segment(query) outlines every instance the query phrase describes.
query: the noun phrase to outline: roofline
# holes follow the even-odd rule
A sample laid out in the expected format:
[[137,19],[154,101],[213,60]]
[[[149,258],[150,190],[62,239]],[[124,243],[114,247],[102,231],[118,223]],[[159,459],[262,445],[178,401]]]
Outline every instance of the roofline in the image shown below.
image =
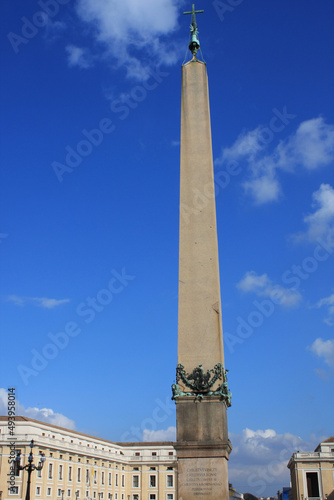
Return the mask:
[[[106,439],[101,438],[82,433],[80,432],[55,425],[45,422],[40,421],[23,416],[15,416],[15,421],[27,422],[34,423],[45,426],[49,427],[70,433],[76,434],[76,435],[89,438],[113,445],[124,447],[139,446],[137,447],[150,446],[174,446],[174,442],[170,441],[156,442],[113,442]],[[0,416],[0,422],[8,421],[8,416]]]

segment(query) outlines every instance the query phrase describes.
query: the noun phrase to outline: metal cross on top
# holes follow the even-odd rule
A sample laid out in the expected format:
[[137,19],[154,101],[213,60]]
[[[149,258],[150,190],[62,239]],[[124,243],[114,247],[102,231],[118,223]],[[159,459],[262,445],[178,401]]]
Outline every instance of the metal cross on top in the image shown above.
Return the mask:
[[196,26],[197,26],[196,21],[196,19],[195,14],[199,13],[203,13],[205,11],[203,10],[195,10],[195,6],[196,5],[192,4],[192,11],[190,11],[184,12],[184,15],[192,14],[192,24]]
[[200,46],[198,35],[198,32],[195,14],[204,12],[204,10],[195,10],[195,6],[196,5],[192,4],[192,11],[188,11],[183,13],[186,15],[191,14],[192,16],[192,22],[190,26],[190,38],[189,49],[192,53],[195,58]]

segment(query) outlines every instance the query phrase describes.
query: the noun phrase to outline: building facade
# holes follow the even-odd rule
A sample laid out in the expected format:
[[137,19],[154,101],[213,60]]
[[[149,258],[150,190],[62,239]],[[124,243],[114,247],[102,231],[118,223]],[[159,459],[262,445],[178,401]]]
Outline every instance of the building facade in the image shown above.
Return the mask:
[[26,470],[13,472],[11,458],[19,451],[21,455],[21,465],[27,465],[30,451],[30,441],[34,439],[34,465],[38,464],[40,452],[44,454],[46,459],[42,471],[32,471],[31,477],[30,496],[31,500],[176,500],[176,455],[172,442],[146,443],[115,443],[24,417],[16,417],[13,433],[9,432],[7,417],[0,417],[0,500],[12,500],[25,499],[28,474]]
[[293,454],[289,461],[288,466],[290,470],[292,493],[291,491],[292,500],[305,500],[314,499],[325,500],[333,493],[334,487],[334,436],[318,444],[314,452],[300,453],[299,451]]

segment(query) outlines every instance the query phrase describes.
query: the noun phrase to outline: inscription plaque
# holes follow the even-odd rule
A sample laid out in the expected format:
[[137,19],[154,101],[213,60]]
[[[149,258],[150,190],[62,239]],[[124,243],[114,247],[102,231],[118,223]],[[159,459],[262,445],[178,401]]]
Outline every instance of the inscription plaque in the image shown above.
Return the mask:
[[227,477],[227,460],[218,456],[213,458],[206,458],[180,459],[178,466],[178,488],[179,500],[189,500],[193,499],[200,500],[221,500],[226,490],[225,482]]

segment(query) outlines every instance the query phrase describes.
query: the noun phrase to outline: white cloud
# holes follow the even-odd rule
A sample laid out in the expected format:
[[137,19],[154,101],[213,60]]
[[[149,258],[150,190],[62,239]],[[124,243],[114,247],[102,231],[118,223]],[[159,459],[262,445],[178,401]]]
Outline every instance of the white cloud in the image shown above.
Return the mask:
[[175,442],[176,440],[176,427],[171,426],[165,430],[164,429],[160,430],[152,430],[144,429],[143,432],[143,441],[145,442],[166,441],[171,441]]
[[299,437],[290,433],[278,434],[274,429],[256,430],[245,428],[241,434],[230,433],[230,439],[232,443],[232,452],[230,456],[229,467],[229,480],[237,490],[244,493],[251,492],[258,496],[271,496],[284,486],[289,484],[290,480],[287,464],[293,452],[300,451],[313,451],[317,445],[324,437],[312,437],[308,443]]
[[328,184],[321,184],[319,189],[312,194],[313,201],[312,205],[315,211],[303,218],[308,227],[306,232],[295,235],[295,240],[306,239],[310,241],[315,241],[319,238],[325,236],[330,236],[334,237],[334,188]]
[[250,195],[257,205],[279,200],[281,193],[281,188],[278,176],[280,169],[292,173],[301,168],[309,170],[313,170],[334,163],[334,125],[326,124],[322,116],[302,122],[294,133],[278,144],[271,153],[267,152],[268,147],[275,137],[274,133],[267,127],[259,126],[250,132],[244,132],[238,137],[233,145],[224,149],[221,156],[215,163],[220,164],[231,161],[237,162],[245,161],[248,167],[249,179],[243,183],[244,191]]
[[[78,0],[77,12],[81,20],[85,21],[92,29],[93,36],[104,48],[104,56],[106,52],[114,58],[119,66],[124,65],[129,76],[139,79],[144,79],[148,77],[148,68],[151,63],[158,65],[162,63],[169,64],[176,62],[175,45],[172,40],[164,41],[163,37],[169,34],[176,29],[179,7],[176,0],[143,0],[139,2],[135,0],[86,0]],[[146,58],[147,63],[143,62]]]
[[32,304],[44,308],[48,309],[52,309],[60,305],[70,302],[70,299],[55,299],[43,297],[22,297],[15,295],[11,295],[7,297],[8,301],[12,302],[16,305],[20,306],[24,306],[26,304]]
[[328,306],[328,312],[329,316],[328,317],[324,319],[325,323],[329,325],[330,326],[334,326],[334,294],[333,294],[328,297],[326,297],[320,300],[316,305],[316,307],[320,308],[324,306]]
[[68,55],[68,63],[71,68],[77,66],[81,68],[86,69],[92,66],[93,64],[92,58],[88,50],[84,48],[79,47],[72,45],[66,46],[66,51]]
[[303,297],[298,290],[291,288],[285,288],[280,285],[275,285],[267,274],[259,275],[254,271],[250,271],[245,274],[243,279],[237,284],[237,288],[248,293],[250,292],[255,293],[259,296],[269,297],[273,302],[286,307],[293,307],[298,305]]
[[261,132],[263,127],[260,126],[255,129],[247,132],[245,131],[240,134],[233,145],[229,147],[224,148],[221,157],[214,162],[217,164],[221,164],[227,161],[237,161],[244,157],[248,158],[249,160],[254,158],[257,154],[265,148],[265,144],[262,139],[262,135]]
[[[59,413],[54,412],[52,409],[46,408],[38,409],[40,408],[30,407],[26,408],[22,405],[21,405],[17,399],[16,404],[16,415],[20,416],[24,416],[40,421],[48,423],[69,429],[74,430],[75,428],[75,422],[67,417]],[[0,415],[7,415],[8,392],[4,388],[0,388]]]
[[282,141],[276,149],[275,153],[277,156],[277,165],[283,168],[294,169],[297,165],[301,165],[307,169],[312,170],[329,164],[334,161],[334,126],[326,124],[322,116],[302,122],[299,126],[295,134],[292,134],[286,141]]
[[267,172],[263,175],[253,179],[249,181],[244,182],[243,186],[245,190],[245,192],[250,194],[256,204],[262,204],[267,202],[276,201],[279,199],[281,192],[281,188],[278,180],[273,171],[271,172]]
[[334,368],[334,339],[332,339],[325,341],[321,338],[317,338],[309,348],[312,352],[318,356],[318,357],[323,358],[324,362],[331,367]]

